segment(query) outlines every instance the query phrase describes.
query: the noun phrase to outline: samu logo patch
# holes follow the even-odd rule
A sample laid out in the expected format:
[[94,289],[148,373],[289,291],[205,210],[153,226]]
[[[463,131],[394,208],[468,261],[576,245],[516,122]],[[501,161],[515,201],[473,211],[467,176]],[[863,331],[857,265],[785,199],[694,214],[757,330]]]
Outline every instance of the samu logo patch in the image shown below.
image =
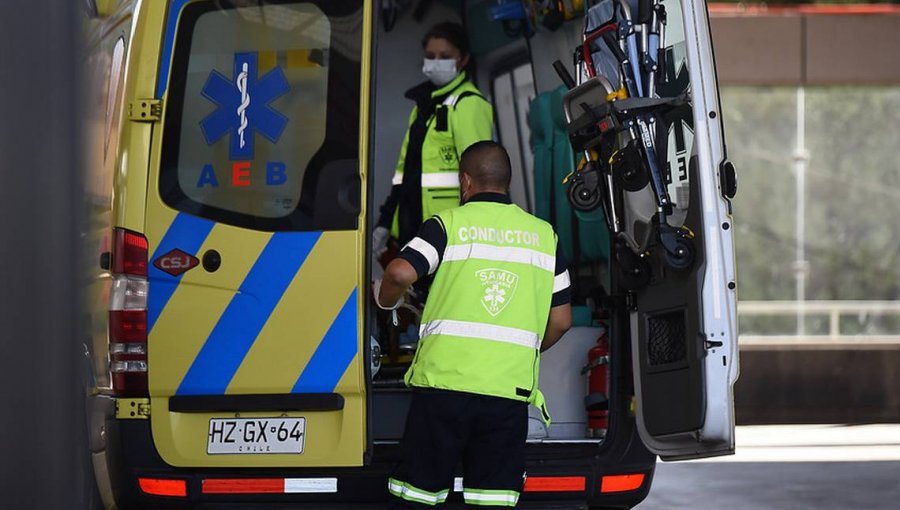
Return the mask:
[[440,151],[441,157],[446,164],[451,164],[457,161],[457,156],[455,147],[447,145],[440,147]]
[[505,270],[497,269],[484,269],[475,273],[481,282],[483,287],[483,292],[481,304],[490,315],[495,317],[505,309],[514,297],[519,278],[516,274]]

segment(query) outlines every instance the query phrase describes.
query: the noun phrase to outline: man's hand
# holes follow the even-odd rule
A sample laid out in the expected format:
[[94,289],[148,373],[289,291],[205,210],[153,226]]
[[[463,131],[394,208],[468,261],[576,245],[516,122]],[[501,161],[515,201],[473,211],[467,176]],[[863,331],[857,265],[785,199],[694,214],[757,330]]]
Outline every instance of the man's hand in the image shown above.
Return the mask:
[[398,300],[392,304],[382,304],[379,298],[383,281],[380,277],[379,279],[374,280],[372,288],[373,292],[373,296],[378,307],[383,310],[390,311],[395,310],[403,304],[404,300],[402,295]]
[[392,261],[385,270],[382,280],[376,281],[376,285],[374,297],[379,307],[388,310],[398,308],[402,302],[402,297],[406,291],[418,278],[416,271],[410,263],[400,257]]

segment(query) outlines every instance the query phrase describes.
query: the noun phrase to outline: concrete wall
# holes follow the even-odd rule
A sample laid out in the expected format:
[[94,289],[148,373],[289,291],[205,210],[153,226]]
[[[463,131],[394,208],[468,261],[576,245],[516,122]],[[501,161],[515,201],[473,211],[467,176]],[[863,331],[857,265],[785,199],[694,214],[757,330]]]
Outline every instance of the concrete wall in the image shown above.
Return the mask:
[[900,14],[838,15],[798,14],[762,14],[750,16],[731,14],[712,14],[711,21],[719,80],[721,85],[784,85],[797,84],[816,85],[839,84],[900,84],[900,59],[896,55],[900,42]]
[[736,418],[739,424],[805,423],[851,423],[900,422],[900,345],[878,344],[793,345],[786,344],[778,346],[744,346],[741,350],[741,374],[735,389]]

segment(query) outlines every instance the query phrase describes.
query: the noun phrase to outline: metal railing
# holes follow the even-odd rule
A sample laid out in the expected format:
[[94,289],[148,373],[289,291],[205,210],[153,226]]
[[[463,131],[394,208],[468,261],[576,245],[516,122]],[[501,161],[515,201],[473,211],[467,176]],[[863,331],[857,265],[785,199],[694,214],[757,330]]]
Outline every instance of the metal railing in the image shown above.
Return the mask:
[[846,334],[842,332],[841,321],[846,317],[854,316],[858,322],[873,317],[883,317],[890,316],[900,318],[900,301],[739,301],[738,308],[739,325],[742,318],[761,317],[795,318],[802,320],[813,317],[827,318],[827,333],[798,335],[790,332],[768,334],[740,333],[740,344],[825,343],[864,343],[869,344],[892,343],[900,343],[900,319],[896,319],[898,325],[896,330],[877,334],[865,333]]

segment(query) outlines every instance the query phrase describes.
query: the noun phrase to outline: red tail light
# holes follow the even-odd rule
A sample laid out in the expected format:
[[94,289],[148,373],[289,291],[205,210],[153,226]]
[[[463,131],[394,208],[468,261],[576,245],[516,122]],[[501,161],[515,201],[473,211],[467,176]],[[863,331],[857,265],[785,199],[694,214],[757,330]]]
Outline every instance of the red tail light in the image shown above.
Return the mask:
[[112,271],[115,273],[147,277],[148,252],[148,241],[143,235],[127,230],[116,228],[114,231],[114,243],[112,257]]
[[114,232],[114,243],[111,265],[113,283],[110,295],[109,330],[109,344],[110,368],[113,393],[119,396],[148,396],[147,377],[147,304],[148,282],[147,276],[148,241],[143,235],[122,229],[116,228]]
[[187,494],[186,481],[179,479],[154,479],[141,477],[138,480],[140,488],[144,493],[157,496],[182,497],[186,497]]
[[612,475],[603,475],[601,482],[601,493],[609,493],[633,491],[639,489],[643,484],[646,475],[642,473],[636,473],[634,474]]
[[554,476],[534,477],[530,476],[525,479],[524,492],[584,492],[586,487],[586,478],[583,476]]

